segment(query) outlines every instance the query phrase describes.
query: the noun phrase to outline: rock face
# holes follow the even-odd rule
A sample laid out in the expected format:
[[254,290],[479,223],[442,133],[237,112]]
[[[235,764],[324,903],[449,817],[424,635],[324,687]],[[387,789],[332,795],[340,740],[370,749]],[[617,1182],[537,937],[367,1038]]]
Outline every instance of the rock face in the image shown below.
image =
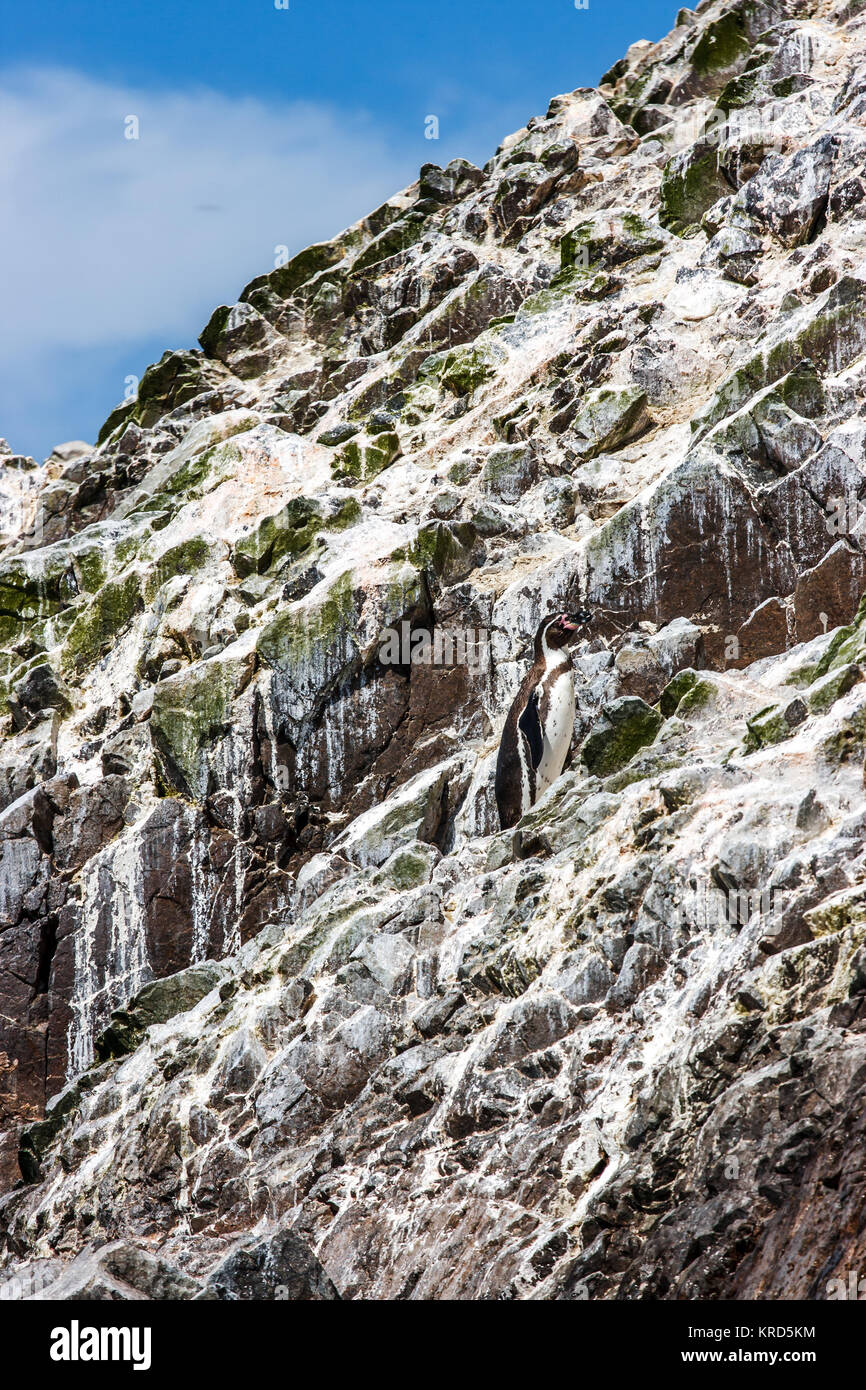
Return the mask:
[[[90,445],[62,445],[43,466],[0,450],[0,696],[0,1278],[31,1279],[51,1298],[351,1299],[821,1298],[866,1260],[862,1150],[866,1085],[866,575],[860,515],[866,492],[866,21],[847,0],[716,3],[681,12],[667,39],[634,45],[596,88],[557,97],[480,170],[464,161],[421,169],[420,180],[344,233],[257,278],[201,332],[202,351],[166,352]],[[594,636],[577,651],[577,714],[571,768],[512,832],[498,831],[492,789],[497,739],[540,617],[551,606],[595,610]]]

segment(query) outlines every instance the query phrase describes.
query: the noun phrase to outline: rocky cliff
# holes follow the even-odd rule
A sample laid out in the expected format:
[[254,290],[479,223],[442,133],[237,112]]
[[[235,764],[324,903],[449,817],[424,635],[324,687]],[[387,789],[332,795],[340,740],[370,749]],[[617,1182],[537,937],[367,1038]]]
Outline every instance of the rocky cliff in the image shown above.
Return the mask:
[[[0,837],[0,1278],[28,1279],[50,1298],[827,1298],[831,1280],[864,1266],[866,1078],[866,618],[861,513],[866,481],[866,19],[856,0],[717,1],[684,11],[660,44],[635,43],[595,88],[558,96],[481,169],[461,160],[435,167],[356,226],[257,278],[204,327],[200,351],[167,352],[105,424],[95,449],[64,446],[43,466],[6,454],[2,471]],[[583,605],[594,610],[593,636],[576,654],[578,710],[570,768],[514,832],[499,832],[491,793],[498,734],[544,612]]]

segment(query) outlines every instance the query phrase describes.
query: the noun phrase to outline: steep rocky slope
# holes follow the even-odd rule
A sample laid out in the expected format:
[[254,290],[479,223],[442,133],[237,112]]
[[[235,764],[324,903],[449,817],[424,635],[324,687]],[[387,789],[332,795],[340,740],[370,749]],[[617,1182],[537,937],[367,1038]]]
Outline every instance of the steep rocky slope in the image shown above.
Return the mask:
[[[667,39],[634,45],[598,86],[556,98],[485,165],[424,166],[419,181],[343,234],[260,277],[209,320],[198,352],[168,352],[106,423],[96,449],[64,445],[43,467],[6,455],[2,479],[0,658],[5,709],[0,767],[0,1277],[31,1278],[52,1297],[669,1298],[826,1297],[830,1279],[864,1264],[866,1044],[866,617],[859,507],[866,491],[866,24],[856,4],[742,1],[683,10]],[[577,651],[578,708],[572,767],[514,832],[498,832],[491,793],[498,734],[542,614],[583,604],[596,613],[592,639]],[[381,659],[387,628],[406,639],[395,661]]]

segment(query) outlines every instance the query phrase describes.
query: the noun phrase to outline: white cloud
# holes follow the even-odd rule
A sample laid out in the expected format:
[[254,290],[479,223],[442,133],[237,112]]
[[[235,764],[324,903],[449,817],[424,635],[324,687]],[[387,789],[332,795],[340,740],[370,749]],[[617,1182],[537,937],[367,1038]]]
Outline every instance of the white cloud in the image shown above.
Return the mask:
[[[156,336],[169,347],[193,340],[216,304],[235,300],[246,280],[273,267],[275,246],[286,243],[292,251],[332,235],[373,208],[415,176],[417,159],[396,150],[364,115],[303,102],[274,103],[224,97],[210,90],[148,92],[114,86],[67,69],[8,69],[0,74],[0,206],[3,222],[0,298],[4,331],[0,335],[0,367],[19,379],[57,368],[58,351],[106,349]],[[138,116],[140,139],[125,139],[124,119]]]

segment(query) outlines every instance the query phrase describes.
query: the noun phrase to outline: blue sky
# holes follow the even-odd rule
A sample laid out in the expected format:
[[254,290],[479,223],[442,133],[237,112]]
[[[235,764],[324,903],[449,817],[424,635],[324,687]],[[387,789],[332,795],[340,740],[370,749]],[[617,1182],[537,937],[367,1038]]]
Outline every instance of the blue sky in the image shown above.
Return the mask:
[[[553,94],[594,83],[636,38],[659,39],[673,24],[677,6],[653,0],[590,1],[585,10],[566,0],[292,0],[281,10],[270,0],[69,0],[50,6],[0,0],[0,205],[3,209],[0,267],[0,432],[16,451],[43,457],[62,439],[95,437],[99,424],[123,393],[126,376],[137,375],[167,347],[192,346],[212,307],[235,299],[244,283],[273,264],[275,246],[296,249],[337,232],[416,177],[420,163],[463,155],[483,164],[504,136],[544,109]],[[439,141],[425,140],[425,117],[439,117]],[[128,115],[139,117],[139,140],[123,138]]]

